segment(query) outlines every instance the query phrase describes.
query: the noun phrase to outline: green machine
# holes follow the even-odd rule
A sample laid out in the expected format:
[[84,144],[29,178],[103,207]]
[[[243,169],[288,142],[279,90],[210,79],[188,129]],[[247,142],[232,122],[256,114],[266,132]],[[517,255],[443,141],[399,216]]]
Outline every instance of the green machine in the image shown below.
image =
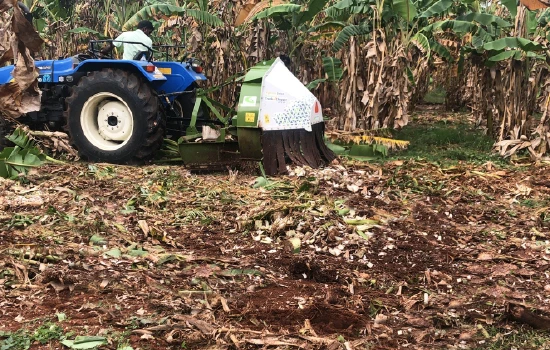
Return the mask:
[[[192,124],[185,137],[180,138],[178,144],[181,157],[184,163],[193,166],[230,164],[240,160],[262,161],[267,175],[286,174],[286,164],[308,165],[314,169],[331,162],[336,156],[324,143],[324,123],[321,105],[315,96],[290,72],[281,59],[270,60],[250,68],[242,81],[242,87],[236,112],[219,104],[215,104],[230,113],[230,122],[226,121],[216,109],[212,109],[218,118],[226,123],[224,127],[203,126],[200,134],[190,132],[197,131]],[[200,96],[195,103],[194,116],[201,102]]]
[[[187,136],[181,137],[178,142],[178,149],[184,163],[193,166],[230,164],[240,160],[262,161],[267,176],[287,173],[287,164],[307,165],[313,168],[317,168],[331,162],[336,156],[324,143],[324,124],[321,105],[315,96],[290,72],[281,59],[277,59],[270,61],[264,61],[251,68],[244,77],[236,111],[206,99],[197,98],[191,124],[187,131]],[[203,101],[208,105],[219,120],[223,122],[224,126],[203,126],[200,134],[194,126],[199,107]],[[219,113],[218,108],[224,110],[229,114],[229,118],[225,118]]]

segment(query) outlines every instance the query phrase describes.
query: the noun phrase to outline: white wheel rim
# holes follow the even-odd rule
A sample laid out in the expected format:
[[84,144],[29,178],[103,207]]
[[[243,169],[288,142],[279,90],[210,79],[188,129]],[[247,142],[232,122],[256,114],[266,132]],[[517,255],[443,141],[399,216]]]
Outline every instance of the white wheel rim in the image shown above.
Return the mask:
[[80,121],[84,135],[88,141],[98,148],[105,151],[111,151],[116,150],[124,146],[132,136],[133,132],[133,115],[131,110],[123,99],[114,94],[106,92],[101,92],[90,97],[85,103],[82,109],[81,114]]

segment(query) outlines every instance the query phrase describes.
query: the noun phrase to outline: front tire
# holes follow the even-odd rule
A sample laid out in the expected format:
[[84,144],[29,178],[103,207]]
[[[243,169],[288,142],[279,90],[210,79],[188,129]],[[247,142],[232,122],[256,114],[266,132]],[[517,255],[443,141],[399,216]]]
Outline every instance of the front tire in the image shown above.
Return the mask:
[[65,114],[67,122],[67,128],[72,142],[82,156],[89,161],[95,161],[122,164],[150,159],[162,145],[165,129],[165,123],[160,112],[159,103],[151,88],[138,76],[130,72],[113,69],[107,69],[94,72],[80,79],[78,85],[74,87],[71,95],[67,100],[67,108]]

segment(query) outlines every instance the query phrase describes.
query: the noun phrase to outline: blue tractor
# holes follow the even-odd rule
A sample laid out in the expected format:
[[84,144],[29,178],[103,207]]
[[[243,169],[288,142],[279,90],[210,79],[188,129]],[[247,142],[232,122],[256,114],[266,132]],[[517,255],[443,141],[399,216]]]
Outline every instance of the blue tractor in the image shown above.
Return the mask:
[[[238,110],[226,108],[228,115],[223,118],[210,104],[196,95],[200,82],[206,80],[200,61],[193,58],[176,61],[153,61],[154,49],[141,52],[132,60],[120,60],[100,55],[100,46],[112,40],[90,41],[88,52],[64,59],[36,61],[35,65],[39,71],[38,83],[42,93],[40,110],[20,117],[19,121],[35,129],[46,126],[50,130],[66,131],[81,156],[87,161],[127,164],[151,159],[161,147],[165,138],[177,140],[178,150],[184,163],[221,163],[240,159],[259,160],[269,158],[268,174],[285,173],[287,162],[305,163],[315,167],[335,158],[323,141],[324,125],[318,102],[278,59],[252,68],[242,80],[242,93],[249,96],[240,96]],[[272,80],[288,74],[286,79],[292,80],[303,97],[300,101],[288,101],[288,96],[283,98],[286,81],[279,82],[279,91],[276,82],[271,93],[263,79],[270,71]],[[14,66],[0,68],[0,85],[10,83]],[[6,131],[5,120],[0,115],[0,139],[3,139],[2,128]],[[203,130],[214,131],[214,137],[205,138]],[[280,111],[271,117],[270,104]]]
[[[36,61],[35,65],[39,71],[38,83],[42,93],[41,110],[29,113],[18,120],[37,129],[46,124],[50,130],[67,131],[72,142],[82,156],[91,161],[99,161],[113,163],[126,163],[150,158],[160,147],[168,129],[174,135],[180,136],[184,130],[183,125],[191,120],[197,83],[206,79],[198,60],[188,59],[181,62],[173,62],[151,61],[153,49],[139,53],[143,57],[137,57],[133,60],[120,60],[102,56],[99,49],[103,41],[90,41],[88,52],[64,59]],[[13,66],[0,68],[0,84],[8,84],[12,79]]]

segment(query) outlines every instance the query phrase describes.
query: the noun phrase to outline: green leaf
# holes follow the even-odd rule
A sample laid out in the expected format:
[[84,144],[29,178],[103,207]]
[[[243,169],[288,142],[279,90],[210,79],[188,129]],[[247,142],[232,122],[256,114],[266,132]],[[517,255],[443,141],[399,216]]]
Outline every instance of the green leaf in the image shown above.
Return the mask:
[[312,81],[305,86],[310,90],[310,91],[315,89],[322,83],[328,80],[324,78],[322,79],[317,79],[313,81]]
[[406,68],[406,73],[409,81],[411,85],[415,86],[415,80],[414,75],[412,71],[408,65]]
[[422,13],[419,17],[422,18],[426,18],[441,14],[445,11],[453,4],[453,0],[439,0]]
[[99,346],[107,344],[107,340],[105,337],[93,336],[78,336],[73,340],[65,340],[61,341],[62,344],[72,349],[92,349]]
[[427,57],[425,58],[429,59],[431,52],[430,44],[427,38],[424,34],[418,32],[411,38],[411,42],[417,46]]
[[19,128],[14,131],[14,133],[6,138],[16,144],[16,146],[4,148],[0,153],[0,177],[4,178],[17,179],[21,173],[24,175],[32,168],[42,165],[46,158],[40,151],[38,148],[34,147],[34,142],[22,131]]
[[103,245],[107,244],[106,240],[102,237],[98,235],[95,234],[90,237],[90,243],[92,243],[94,245]]
[[410,22],[417,16],[417,10],[415,5],[409,0],[393,0],[393,8],[396,12],[396,13],[407,21]]
[[327,147],[331,150],[337,155],[347,155],[349,152],[346,148],[328,141],[326,143]]
[[149,253],[148,251],[142,250],[141,248],[139,249],[133,249],[128,251],[128,255],[136,257],[143,257],[148,255]]
[[352,0],[342,0],[329,7],[325,11],[326,15],[330,18],[334,18],[349,19],[350,16],[353,15],[363,14],[372,12],[370,6],[372,3],[368,1],[361,1],[358,3]]
[[206,11],[199,10],[193,9],[187,9],[186,12],[187,16],[188,16],[195,19],[200,22],[214,27],[219,27],[224,26],[224,22],[218,17]]
[[488,60],[491,61],[495,62],[498,61],[502,61],[508,59],[518,53],[521,53],[521,50],[507,50],[509,51],[505,51],[493,56],[489,57]]
[[5,138],[12,142],[17,146],[18,146],[23,149],[34,146],[35,145],[31,138],[30,137],[25,131],[18,127],[14,130],[12,134]]
[[323,32],[340,30],[346,26],[346,22],[336,21],[327,21],[329,22],[324,22],[309,29],[308,30],[309,33],[320,32],[318,31]]
[[193,18],[202,23],[213,26],[223,26],[224,23],[217,17],[205,11],[193,9],[187,9],[183,7],[165,4],[153,4],[155,5],[146,6],[136,13],[122,26],[122,30],[128,30],[131,28],[136,27],[141,20],[149,20],[157,18],[161,16],[186,15]]
[[269,181],[263,176],[259,176],[261,177],[257,177],[253,186],[253,188],[258,188],[267,186],[269,183]]
[[449,50],[438,42],[434,40],[430,40],[430,46],[431,50],[439,56],[446,59],[449,62],[453,62],[454,60]]
[[323,64],[323,68],[327,76],[329,81],[334,82],[338,81],[342,78],[343,74],[342,64],[341,60],[333,57],[323,57],[322,60]]
[[106,252],[105,253],[105,254],[115,258],[120,258],[122,254],[119,248],[114,248]]
[[472,46],[476,48],[481,48],[485,43],[493,41],[493,37],[486,31],[483,28],[479,27],[475,35],[472,36]]
[[159,266],[171,261],[176,260],[179,258],[175,255],[171,254],[163,254],[163,256],[162,254],[157,262],[157,266],[158,264]]
[[370,26],[366,23],[358,25],[351,25],[347,26],[340,31],[337,37],[334,42],[333,47],[333,51],[338,51],[348,42],[351,37],[369,34],[371,31]]
[[267,18],[271,18],[275,16],[289,14],[298,12],[302,9],[302,5],[292,4],[283,4],[269,7],[261,11],[252,17],[249,21],[252,21]]
[[498,51],[502,50],[506,48],[519,48],[525,51],[539,51],[544,49],[542,45],[538,43],[524,38],[518,37],[507,37],[487,43],[482,47],[486,50],[494,50]]
[[517,0],[501,0],[500,2],[508,9],[512,17],[512,19],[515,19],[515,17],[517,14]]
[[501,28],[511,27],[512,24],[497,16],[485,13],[469,13],[469,14],[462,16],[457,17],[457,20],[468,21],[473,21],[481,24],[486,26],[490,26],[494,24]]
[[527,10],[527,15],[526,22],[527,30],[528,34],[534,34],[536,30],[538,25],[538,21],[536,17],[537,16],[537,12],[535,11],[531,11]]
[[477,31],[478,27],[476,24],[466,21],[454,20],[444,20],[442,21],[438,21],[421,29],[422,32],[430,33],[430,34],[435,32],[442,31],[451,30],[454,32],[459,34],[474,33]]
[[327,4],[328,0],[310,0],[308,5],[308,9],[305,11],[299,12],[296,16],[294,23],[295,26],[299,26],[306,23],[310,21],[318,14],[322,11],[326,4]]

